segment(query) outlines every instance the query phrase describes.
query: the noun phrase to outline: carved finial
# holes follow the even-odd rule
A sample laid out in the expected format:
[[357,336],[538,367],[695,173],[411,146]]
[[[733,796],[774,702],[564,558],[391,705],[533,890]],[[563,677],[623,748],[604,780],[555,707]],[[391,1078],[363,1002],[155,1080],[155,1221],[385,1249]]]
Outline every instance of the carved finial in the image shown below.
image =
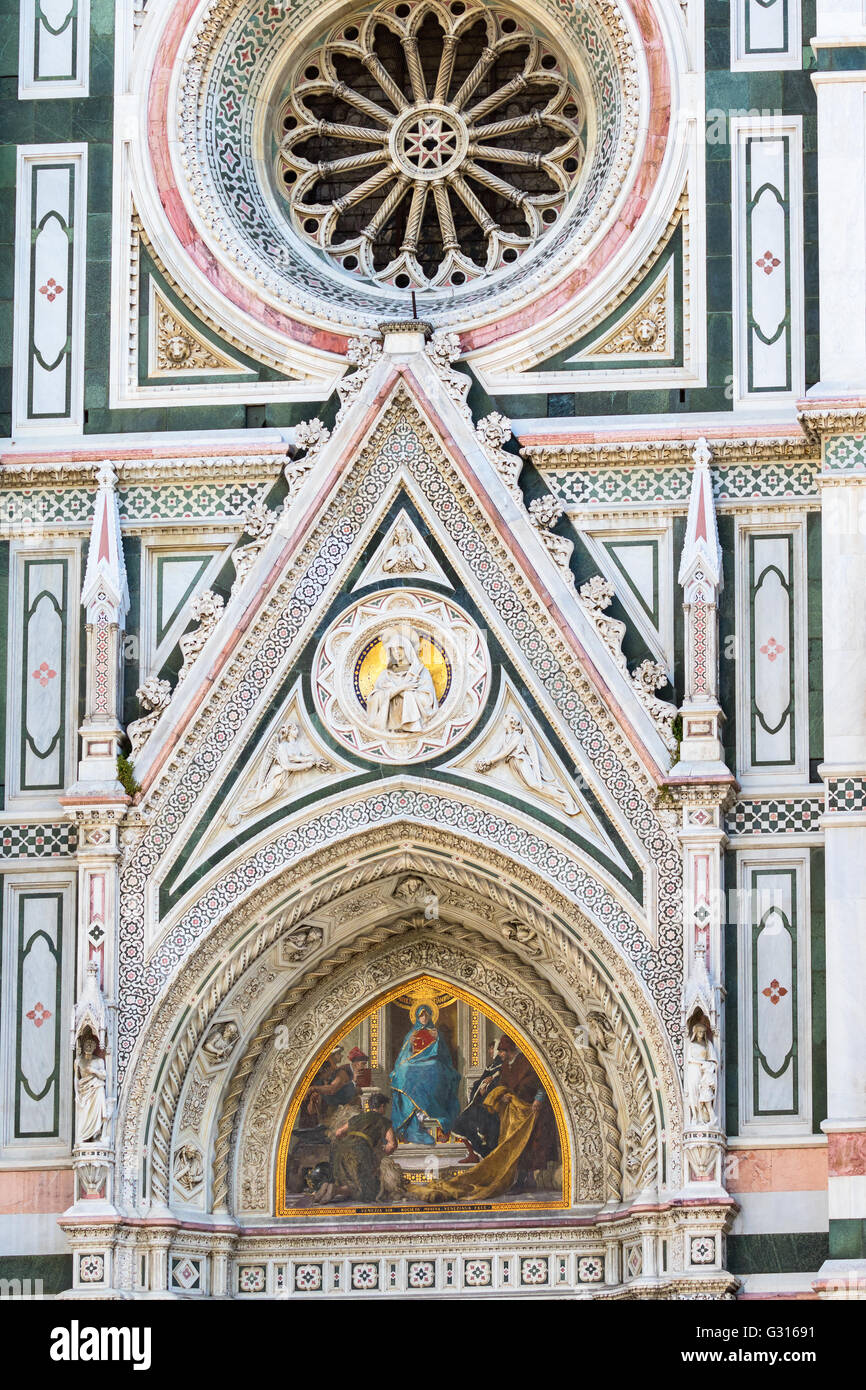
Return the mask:
[[441,379],[451,399],[467,421],[471,422],[472,418],[466,399],[471,383],[467,374],[453,370],[453,365],[461,355],[461,346],[458,334],[441,330],[434,333],[425,350],[428,358]]
[[428,355],[436,366],[442,369],[447,368],[459,359],[461,352],[459,334],[437,330],[433,335],[426,349]]
[[506,417],[499,412],[494,411],[479,420],[476,426],[476,435],[480,443],[487,449],[500,449],[513,437],[510,423]]
[[208,588],[195,596],[190,605],[190,617],[198,622],[198,628],[182,636],[179,644],[184,657],[184,662],[178,676],[178,685],[187,678],[194,663],[220,619],[224,608],[224,598]]
[[246,545],[236,545],[231,554],[236,576],[231,589],[231,599],[236,594],[253,568],[256,560],[264,548],[274,529],[279,513],[266,505],[264,491],[249,508],[244,518],[244,531],[251,539]]
[[627,661],[621,649],[626,630],[625,622],[606,615],[604,611],[609,607],[615,596],[615,590],[610,581],[600,575],[594,575],[579,588],[578,596],[582,609],[592,623],[620,669],[625,672],[627,668]]
[[116,491],[117,475],[112,464],[105,460],[96,472],[97,490],[85,573],[80,602],[88,609],[88,622],[93,622],[96,607],[113,609],[112,617],[121,627],[129,607],[129,598]]
[[382,357],[382,344],[369,335],[361,335],[348,341],[346,356],[349,364],[354,367],[355,371],[342,377],[336,386],[341,403],[335,422],[339,425],[345,414],[361,392],[366,382]]
[[711,473],[709,467],[712,455],[706,439],[702,436],[697,442],[692,454],[694,465],[685,538],[679,567],[678,582],[685,587],[698,569],[705,581],[718,590],[722,585],[722,556],[719,542]]
[[330,437],[330,431],[319,418],[314,418],[300,423],[294,429],[294,441],[297,448],[311,454],[319,450]]
[[136,697],[141,707],[148,712],[161,712],[168,707],[171,697],[171,686],[169,681],[152,675],[136,690]]
[[546,549],[571,589],[575,590],[575,580],[570,564],[575,542],[567,537],[555,534],[552,529],[562,517],[565,508],[551,493],[530,502],[528,510],[531,523],[538,531]]
[[712,453],[705,437],[701,436],[698,440],[692,453],[692,457],[697,467],[703,468],[708,466],[712,458]]
[[564,513],[564,507],[553,495],[548,494],[543,497],[536,498],[531,501],[528,509],[531,521],[539,529],[550,529],[555,526]]
[[507,451],[502,446],[512,438],[512,432],[509,420],[499,412],[493,412],[478,421],[475,427],[476,438],[510,493],[522,508],[525,503],[519,485],[519,478],[524,463],[520,456]]
[[382,344],[369,335],[361,335],[357,337],[350,339],[347,348],[347,361],[360,370],[369,370],[382,353]]
[[112,490],[116,487],[117,479],[117,474],[111,461],[104,461],[100,466],[97,472],[96,477],[97,482],[100,489]]
[[136,697],[145,714],[128,726],[127,733],[131,746],[130,758],[134,763],[140,755],[161,717],[170,704],[172,693],[172,689],[169,681],[152,675],[136,690]]
[[299,422],[294,431],[294,441],[296,448],[302,451],[301,457],[290,458],[284,467],[283,472],[288,485],[288,491],[284,503],[284,509],[288,509],[299,491],[305,478],[313,466],[320,452],[330,437],[330,431],[319,418]]
[[667,747],[673,751],[676,747],[677,742],[672,733],[671,725],[678,712],[676,706],[657,697],[655,692],[668,683],[668,673],[660,663],[650,659],[646,659],[635,668],[631,675],[632,687],[651,717]]
[[268,507],[263,494],[255,500],[248,510],[244,518],[244,532],[256,541],[264,541],[272,533],[277,517],[277,513]]

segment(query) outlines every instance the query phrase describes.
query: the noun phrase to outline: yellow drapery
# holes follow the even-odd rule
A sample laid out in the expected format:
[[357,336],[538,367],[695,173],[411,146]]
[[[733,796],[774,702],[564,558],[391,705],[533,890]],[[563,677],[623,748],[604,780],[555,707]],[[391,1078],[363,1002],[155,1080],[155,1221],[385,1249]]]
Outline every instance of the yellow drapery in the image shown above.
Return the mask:
[[471,1201],[485,1200],[500,1195],[512,1186],[520,1159],[532,1135],[536,1116],[531,1104],[523,1102],[503,1086],[497,1086],[484,1098],[483,1105],[498,1115],[500,1120],[500,1138],[496,1148],[476,1165],[462,1170],[451,1178],[426,1185],[418,1195],[423,1201],[431,1203],[448,1200]]

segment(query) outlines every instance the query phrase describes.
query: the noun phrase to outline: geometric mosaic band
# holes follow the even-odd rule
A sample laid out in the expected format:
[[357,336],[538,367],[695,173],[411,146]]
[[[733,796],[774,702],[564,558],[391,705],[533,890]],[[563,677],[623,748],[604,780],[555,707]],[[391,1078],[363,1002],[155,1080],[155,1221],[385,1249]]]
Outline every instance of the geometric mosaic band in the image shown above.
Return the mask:
[[827,780],[827,810],[833,812],[848,812],[863,811],[866,807],[866,778],[854,777]]
[[828,439],[824,446],[823,468],[825,472],[866,471],[866,435],[861,434],[835,436]]
[[[605,505],[613,503],[677,503],[688,504],[693,470],[689,466],[669,465],[665,466],[627,466],[543,469],[543,476],[554,494],[564,505]],[[713,491],[716,502],[763,499],[818,499],[817,463],[806,461],[787,465],[780,463],[755,465],[747,463],[713,466]]]
[[[118,487],[118,500],[121,524],[133,524],[164,521],[241,520],[264,486],[260,480],[244,481],[154,485],[137,483]],[[96,491],[86,487],[7,492],[0,515],[0,531],[13,532],[24,530],[32,533],[48,526],[92,525]]]
[[12,858],[22,856],[56,857],[74,855],[78,846],[76,826],[67,824],[53,825],[8,825],[0,827],[0,858]]
[[[261,480],[181,484],[119,483],[118,498],[121,523],[129,524],[176,520],[241,520],[263,487]],[[613,503],[681,503],[687,507],[691,484],[691,469],[687,466],[670,465],[662,467],[632,467],[626,466],[544,470],[545,480],[558,499],[567,505],[605,505]],[[787,466],[780,464],[755,466],[743,463],[713,468],[714,497],[719,502],[762,499],[818,499],[816,463],[802,462]],[[0,517],[0,531],[37,530],[44,526],[91,524],[96,493],[86,486],[19,491],[9,490]]]
[[725,830],[728,835],[777,834],[813,832],[820,830],[820,818],[824,810],[823,799],[819,797],[814,799],[802,799],[780,800],[776,799],[739,801],[725,817]]

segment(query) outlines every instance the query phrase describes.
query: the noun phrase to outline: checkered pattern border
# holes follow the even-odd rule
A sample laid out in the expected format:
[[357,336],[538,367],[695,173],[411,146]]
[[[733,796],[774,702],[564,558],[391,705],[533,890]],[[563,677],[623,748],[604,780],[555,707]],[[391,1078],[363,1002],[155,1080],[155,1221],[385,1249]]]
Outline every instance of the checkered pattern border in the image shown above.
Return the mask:
[[822,798],[811,799],[771,800],[740,800],[725,817],[725,829],[728,836],[761,834],[772,835],[818,831],[820,827],[819,821],[824,809]]
[[35,857],[60,857],[74,854],[77,849],[77,832],[75,827],[67,824],[54,825],[13,825],[0,826],[0,858]]
[[827,807],[830,812],[858,812],[866,810],[866,779],[849,777],[829,780],[827,786]]

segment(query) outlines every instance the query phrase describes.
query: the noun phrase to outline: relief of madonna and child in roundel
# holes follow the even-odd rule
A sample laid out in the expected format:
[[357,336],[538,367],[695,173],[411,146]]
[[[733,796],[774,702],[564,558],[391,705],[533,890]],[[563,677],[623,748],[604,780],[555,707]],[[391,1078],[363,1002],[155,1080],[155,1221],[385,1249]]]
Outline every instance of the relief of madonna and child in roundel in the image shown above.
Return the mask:
[[559,1209],[568,1205],[569,1155],[562,1112],[540,1059],[499,1015],[460,989],[430,976],[419,977],[390,991],[360,1011],[320,1050],[292,1101],[280,1141],[277,1181],[277,1216],[297,1216],[313,1212],[372,1213],[377,1211],[428,1212],[434,1209],[485,1211]]
[[313,690],[317,708],[326,727],[345,748],[378,762],[404,763],[440,753],[469,731],[482,711],[490,680],[490,660],[481,632],[454,602],[432,593],[399,589],[374,595],[349,607],[325,635],[313,662]]

